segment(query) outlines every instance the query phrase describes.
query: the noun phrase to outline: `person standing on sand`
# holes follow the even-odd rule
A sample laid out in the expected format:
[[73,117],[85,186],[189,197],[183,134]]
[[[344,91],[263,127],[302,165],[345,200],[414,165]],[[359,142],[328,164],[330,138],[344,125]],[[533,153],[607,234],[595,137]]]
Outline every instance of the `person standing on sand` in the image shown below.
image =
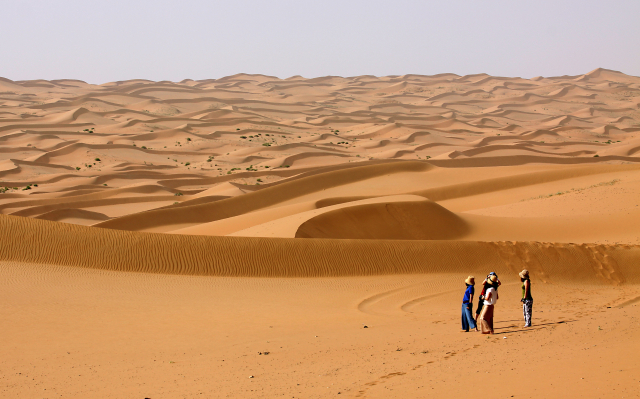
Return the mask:
[[493,319],[494,321],[494,307],[496,302],[498,298],[498,294],[497,290],[498,286],[498,278],[495,274],[490,276],[490,277],[487,281],[489,284],[486,290],[484,305],[482,311],[480,315],[482,334],[494,334]]
[[[497,279],[497,275],[495,272],[491,272],[483,282],[482,285],[482,289],[480,294],[479,297],[478,305],[475,316],[476,330],[477,332],[478,330],[478,319],[483,307],[486,291],[490,284],[489,283],[491,276],[496,276]],[[499,286],[501,283],[499,279],[498,278],[497,282]]]
[[531,327],[532,308],[533,300],[531,293],[531,284],[529,276],[529,271],[526,269],[519,273],[522,283],[522,297],[521,301],[523,304],[523,312],[525,323],[524,328]]
[[469,332],[470,328],[473,329],[478,329],[473,318],[472,313],[474,290],[475,280],[473,276],[467,276],[469,277],[465,280],[466,288],[463,298],[462,311],[462,332]]

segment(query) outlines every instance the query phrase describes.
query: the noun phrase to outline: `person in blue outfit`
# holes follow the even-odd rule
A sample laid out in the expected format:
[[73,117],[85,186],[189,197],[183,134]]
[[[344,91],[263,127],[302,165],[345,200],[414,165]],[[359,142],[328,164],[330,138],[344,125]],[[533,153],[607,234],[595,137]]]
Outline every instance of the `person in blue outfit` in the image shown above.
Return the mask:
[[477,326],[473,317],[472,313],[474,290],[475,280],[473,276],[470,276],[465,280],[466,288],[463,299],[462,310],[462,331],[467,333],[471,329],[477,330]]

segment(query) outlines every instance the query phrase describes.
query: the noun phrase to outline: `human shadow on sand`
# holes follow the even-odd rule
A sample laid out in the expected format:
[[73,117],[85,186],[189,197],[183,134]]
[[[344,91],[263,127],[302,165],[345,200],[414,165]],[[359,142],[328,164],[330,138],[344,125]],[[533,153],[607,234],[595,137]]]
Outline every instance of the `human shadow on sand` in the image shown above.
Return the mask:
[[531,327],[527,328],[522,328],[514,330],[504,331],[499,331],[497,330],[508,329],[516,326],[508,326],[495,328],[494,330],[496,334],[508,334],[522,332],[529,332],[545,328],[556,325],[570,323],[578,320],[565,320],[563,321],[553,322],[547,323],[535,324]]

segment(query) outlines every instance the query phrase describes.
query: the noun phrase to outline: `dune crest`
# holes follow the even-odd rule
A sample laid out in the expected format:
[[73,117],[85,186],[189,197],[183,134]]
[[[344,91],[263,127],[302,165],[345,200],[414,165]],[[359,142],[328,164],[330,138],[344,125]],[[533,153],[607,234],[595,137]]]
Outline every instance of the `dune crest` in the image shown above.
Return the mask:
[[634,264],[640,257],[640,246],[621,247],[600,245],[551,244],[531,242],[502,242],[490,243],[449,240],[444,241],[344,240],[256,238],[246,237],[207,237],[106,230],[55,222],[9,216],[0,216],[0,260],[6,261],[83,267],[117,271],[212,276],[263,277],[305,277],[432,273],[456,273],[462,270],[480,273],[488,268],[505,273],[512,273],[524,264],[545,282],[578,281],[584,283],[616,285],[624,283],[640,284],[640,276]]

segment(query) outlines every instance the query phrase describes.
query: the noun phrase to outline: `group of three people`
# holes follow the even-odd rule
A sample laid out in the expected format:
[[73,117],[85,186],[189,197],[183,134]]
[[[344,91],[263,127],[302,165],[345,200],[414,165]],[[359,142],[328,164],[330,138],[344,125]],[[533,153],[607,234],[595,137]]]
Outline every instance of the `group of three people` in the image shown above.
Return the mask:
[[[478,305],[474,319],[473,314],[473,299],[475,291],[475,280],[473,276],[470,276],[465,280],[466,288],[463,299],[462,310],[462,331],[467,332],[471,329],[478,331],[478,319],[480,319],[480,326],[483,334],[494,334],[493,319],[494,321],[494,307],[498,297],[498,288],[501,284],[500,280],[495,272],[491,272],[483,282],[482,290],[479,296]],[[531,327],[531,320],[533,299],[531,293],[531,283],[529,275],[529,271],[526,269],[519,273],[522,284],[522,296],[521,300],[523,308],[523,312],[525,323],[524,327]]]

